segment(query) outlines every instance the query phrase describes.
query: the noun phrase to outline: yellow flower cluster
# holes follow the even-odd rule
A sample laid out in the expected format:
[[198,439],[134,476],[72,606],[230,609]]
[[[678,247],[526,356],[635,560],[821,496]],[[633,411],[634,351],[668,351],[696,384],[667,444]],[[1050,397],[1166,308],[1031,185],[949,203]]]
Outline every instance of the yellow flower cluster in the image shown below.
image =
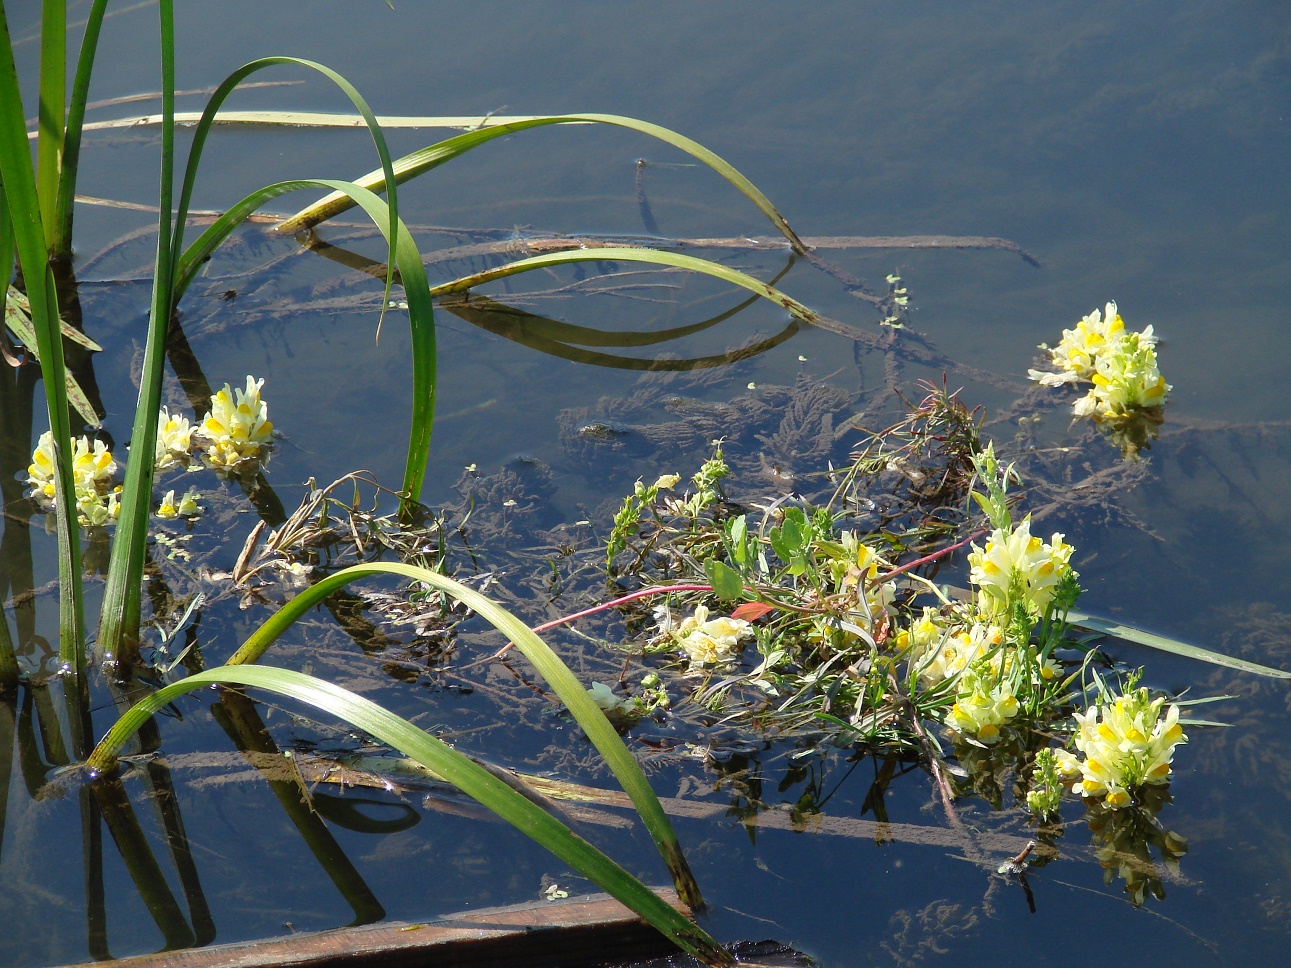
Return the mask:
[[1072,407],[1076,416],[1088,416],[1100,421],[1123,419],[1135,411],[1163,405],[1170,388],[1158,369],[1155,347],[1157,340],[1150,325],[1141,332],[1126,331],[1115,302],[1108,302],[1103,312],[1096,310],[1082,319],[1073,330],[1065,330],[1058,346],[1049,350],[1051,362],[1058,368],[1056,372],[1029,370],[1030,378],[1050,387],[1087,380],[1093,387]]
[[243,462],[258,459],[264,447],[271,443],[273,426],[267,416],[267,404],[261,399],[260,391],[264,381],[247,376],[245,389],[231,390],[228,384],[211,397],[211,410],[202,420],[200,432],[203,439],[206,457],[210,464],[218,469],[230,469]]
[[1072,547],[1064,542],[1062,533],[1054,533],[1049,543],[1044,543],[1040,537],[1031,535],[1029,517],[1020,524],[1007,530],[995,529],[983,549],[974,544],[968,558],[971,569],[969,579],[978,589],[977,606],[983,615],[1005,614],[1014,603],[1011,599],[1021,593],[1029,610],[1042,614],[1053,597],[1058,583],[1070,570]]
[[692,669],[707,665],[723,664],[731,661],[741,652],[740,640],[753,634],[752,627],[748,621],[728,617],[708,618],[709,610],[701,605],[696,607],[694,615],[687,617],[672,634],[676,643],[689,657]]
[[910,630],[901,630],[896,635],[896,645],[903,651],[909,650],[911,668],[918,673],[919,678],[932,685],[958,677],[972,664],[1000,647],[1003,639],[1002,629],[995,625],[974,621],[969,627],[949,628],[937,621],[938,616],[934,609],[925,607],[921,618],[913,624]]
[[180,414],[171,414],[167,407],[162,407],[159,414],[155,459],[155,467],[159,470],[174,466],[182,462],[189,456],[192,446],[192,435],[195,429],[187,417]]
[[1171,387],[1165,382],[1158,368],[1153,339],[1149,328],[1145,333],[1128,333],[1097,359],[1095,371],[1090,378],[1093,385],[1086,395],[1074,404],[1073,411],[1079,416],[1090,416],[1097,420],[1118,420],[1131,416],[1133,411],[1162,406]]
[[1173,703],[1162,714],[1165,698],[1150,699],[1147,688],[1140,688],[1104,706],[1092,706],[1083,714],[1075,713],[1078,728],[1075,738],[1076,749],[1085,756],[1083,761],[1069,751],[1058,751],[1058,767],[1063,776],[1074,780],[1072,791],[1086,798],[1102,798],[1106,805],[1114,809],[1131,804],[1131,790],[1146,784],[1165,784],[1169,778],[1174,747],[1188,740],[1179,722],[1179,707]]
[[1010,684],[991,674],[989,670],[970,667],[960,679],[960,693],[947,718],[947,724],[960,733],[974,736],[982,743],[988,745],[998,742],[1001,737],[1000,727],[1018,714],[1020,705]]
[[1064,331],[1059,345],[1049,350],[1051,362],[1058,367],[1058,372],[1029,371],[1030,378],[1048,386],[1055,386],[1090,379],[1094,373],[1096,361],[1104,351],[1124,334],[1124,323],[1117,311],[1116,302],[1108,302],[1103,313],[1097,309],[1081,319],[1074,329]]
[[[72,448],[72,468],[79,523],[83,526],[98,527],[116,519],[119,509],[117,490],[112,488],[112,476],[117,468],[113,455],[101,440],[92,441],[83,436],[69,441]],[[31,495],[45,508],[53,507],[55,499],[55,477],[56,459],[52,431],[46,431],[39,439],[29,466],[27,483],[31,488]]]
[[159,517],[165,519],[174,519],[180,517],[193,517],[199,515],[203,509],[197,504],[198,493],[190,488],[177,500],[173,489],[166,492],[156,512]]

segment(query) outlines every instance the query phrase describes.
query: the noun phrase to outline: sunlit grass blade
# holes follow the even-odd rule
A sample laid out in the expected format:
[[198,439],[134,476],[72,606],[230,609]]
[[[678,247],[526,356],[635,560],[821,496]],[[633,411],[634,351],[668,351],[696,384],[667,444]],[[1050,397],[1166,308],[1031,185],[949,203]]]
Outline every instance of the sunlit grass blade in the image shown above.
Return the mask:
[[71,258],[75,193],[83,126],[90,81],[101,27],[108,0],[94,0],[87,16],[68,107],[57,191],[57,200],[50,254],[53,258],[67,260]]
[[173,3],[167,0],[158,3],[163,125],[161,135],[157,246],[141,378],[131,434],[131,446],[136,459],[127,461],[117,522],[101,606],[97,646],[101,660],[111,657],[125,670],[132,670],[138,655],[143,580],[154,468],[151,458],[155,451],[168,326],[174,307],[174,274],[173,245],[179,233],[172,217],[174,146],[174,81],[175,63]]
[[[302,66],[323,74],[341,88],[362,115],[375,144],[385,173],[392,173],[390,155],[373,113],[354,87],[340,75],[319,63],[292,57],[268,57],[248,63],[229,75],[215,90],[194,133],[179,197],[173,234],[170,220],[173,183],[174,54],[172,5],[164,0],[159,4],[162,21],[162,174],[157,259],[155,263],[153,297],[141,384],[131,440],[136,453],[151,454],[155,447],[167,329],[171,314],[188,281],[180,270],[185,221],[207,134],[220,105],[244,78],[264,68],[280,65]],[[113,653],[128,666],[134,663],[140,619],[140,599],[153,469],[150,461],[137,460],[127,463],[126,477],[101,614],[99,648],[104,654]],[[415,399],[414,409],[429,407],[430,415],[414,420],[410,446],[428,451],[434,392],[427,404],[424,393]],[[399,227],[396,194],[391,192],[388,202],[380,201],[382,228],[394,253]],[[410,308],[416,301],[418,308],[413,327],[430,318],[430,299],[409,295]],[[414,353],[415,381],[429,365],[433,379],[433,361],[427,365],[424,352],[419,363]],[[425,274],[418,256],[415,266],[406,265],[414,289],[417,273]],[[393,279],[393,267],[385,280],[387,298]],[[425,474],[423,458],[417,481]]]
[[591,844],[576,836],[567,826],[476,763],[401,717],[343,688],[293,670],[249,665],[224,667],[196,674],[163,688],[135,704],[108,732],[86,763],[91,770],[102,772],[113,768],[122,746],[152,715],[183,694],[212,684],[243,685],[266,689],[327,712],[396,749],[446,779],[537,842],[628,907],[682,948],[712,965],[731,964],[731,959],[709,936]]
[[[397,269],[408,307],[412,347],[412,410],[407,459],[402,490],[411,502],[418,501],[424,480],[431,442],[436,395],[436,350],[433,305],[421,256],[410,233],[401,220],[396,222],[396,235],[386,238],[394,254],[393,264]],[[384,234],[388,231],[388,208],[385,201],[374,193],[347,182],[325,179],[304,179],[278,183],[261,189],[240,200],[204,231],[178,260],[176,271],[175,300],[180,298],[205,260],[228,235],[252,213],[269,200],[291,191],[307,188],[325,188],[351,195]]]
[[[784,342],[800,330],[800,324],[795,320],[772,337],[722,354],[698,358],[668,359],[617,356],[584,348],[591,341],[585,336],[574,346],[546,336],[544,323],[554,323],[553,329],[559,329],[569,325],[516,310],[483,297],[476,297],[458,302],[440,301],[440,308],[492,333],[543,353],[576,362],[609,368],[643,371],[688,371],[725,365],[758,355]],[[634,336],[653,336],[658,334],[624,334],[621,341],[615,340],[616,334],[602,332],[606,342],[597,345],[649,345],[656,340],[633,340]],[[708,328],[718,320],[708,320],[690,327],[680,327],[667,331],[676,339],[680,334]],[[740,305],[757,300],[756,295]],[[731,314],[723,312],[721,319]]]
[[53,250],[56,215],[56,203],[65,128],[66,80],[66,46],[67,24],[66,0],[42,0],[37,130],[36,187],[48,255]]
[[[509,119],[503,123],[490,124],[432,145],[399,159],[395,164],[394,182],[402,183],[493,139],[524,130],[553,124],[594,123],[623,127],[656,138],[685,152],[714,170],[747,197],[776,227],[798,254],[806,250],[797,235],[762,192],[740,172],[718,155],[691,139],[662,126],[628,117],[605,114],[572,114]],[[298,232],[319,224],[352,206],[343,196],[332,195],[298,213],[279,227],[282,232]],[[380,171],[374,171],[354,181],[359,185],[380,191],[385,183],[386,175]]]
[[56,453],[55,491],[58,546],[60,619],[60,660],[77,671],[81,691],[84,687],[84,617],[80,541],[69,445],[71,430],[65,382],[60,320],[53,276],[48,264],[39,198],[22,109],[22,102],[4,6],[0,4],[0,177],[29,298],[36,348],[40,356],[47,410]]
[[673,877],[678,893],[686,904],[696,910],[703,906],[702,898],[670,824],[646,777],[601,709],[589,697],[585,688],[557,655],[517,617],[477,591],[433,571],[407,564],[374,562],[351,566],[326,577],[292,599],[253,633],[229,660],[229,665],[256,662],[270,646],[290,625],[332,592],[357,579],[371,575],[390,574],[423,583],[452,595],[503,633],[535,667],[588,736],[635,805]]
[[[380,160],[379,172],[382,183],[395,180],[394,169],[386,141],[375,115],[360,94],[344,76],[317,62],[295,57],[275,56],[257,59],[244,65],[225,78],[211,96],[195,129],[178,205],[178,223],[173,250],[173,259],[178,263],[182,249],[183,229],[206,138],[222,103],[245,78],[268,67],[287,65],[303,67],[315,71],[332,81],[348,98],[362,117]],[[391,248],[392,263],[394,242],[399,226],[397,192],[391,191],[388,195],[384,233]],[[392,269],[386,276],[385,300],[382,305],[383,316],[393,280]],[[342,190],[341,195],[351,199],[350,206],[356,202]]]
[[587,261],[609,262],[614,261],[635,262],[672,267],[702,273],[746,289],[781,306],[802,322],[836,332],[842,325],[810,309],[782,291],[747,274],[718,263],[671,251],[619,246],[607,246],[544,254],[505,264],[435,286],[430,291],[434,297],[465,291],[488,282],[536,269]]
[[1270,667],[1226,655],[1217,651],[1189,644],[1130,626],[1093,616],[1073,610],[1068,613],[1068,620],[1073,627],[1118,638],[1141,645],[1193,659],[1245,672],[1274,678],[1291,679],[1291,672]]

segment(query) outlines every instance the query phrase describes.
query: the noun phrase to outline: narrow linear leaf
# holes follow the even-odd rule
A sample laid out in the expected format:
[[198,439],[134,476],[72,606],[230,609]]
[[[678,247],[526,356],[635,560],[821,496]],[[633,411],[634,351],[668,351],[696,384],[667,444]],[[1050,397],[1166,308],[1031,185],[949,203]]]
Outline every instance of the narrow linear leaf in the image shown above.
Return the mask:
[[351,566],[328,576],[295,597],[261,625],[228,660],[229,665],[255,662],[289,626],[328,595],[356,579],[377,574],[392,574],[423,583],[452,595],[502,632],[533,665],[587,735],[634,804],[671,874],[681,899],[694,911],[703,907],[703,899],[669,821],[642,770],[600,708],[589,696],[584,686],[549,646],[519,619],[481,593],[433,571],[401,563],[372,562]]
[[[694,157],[718,173],[749,199],[790,243],[794,251],[802,255],[806,250],[804,244],[763,193],[741,173],[718,155],[692,139],[659,125],[624,116],[604,114],[573,114],[511,118],[499,123],[492,123],[427,147],[397,160],[394,164],[396,184],[400,184],[494,139],[523,130],[550,125],[596,123],[626,128],[663,141]],[[280,231],[294,233],[307,229],[349,208],[350,204],[344,197],[334,195],[323,199],[292,217],[280,226]],[[355,180],[357,184],[379,191],[384,189],[386,175],[382,172],[375,171]]]
[[438,285],[431,289],[431,294],[436,297],[464,291],[486,283],[536,269],[588,261],[607,262],[634,262],[665,266],[702,273],[746,289],[781,306],[802,322],[836,333],[848,333],[845,325],[815,312],[782,291],[747,274],[715,262],[669,251],[623,246],[608,246],[543,254],[509,263]]
[[339,686],[293,670],[253,666],[227,666],[195,674],[163,688],[141,700],[121,717],[91,754],[86,766],[97,773],[114,768],[121,748],[138,729],[167,704],[185,693],[213,684],[259,687],[326,711],[405,754],[448,781],[530,837],[628,907],[679,946],[712,966],[732,964],[726,952],[708,935],[599,850],[572,832],[567,826],[475,762],[413,724],[378,705]]
[[1291,672],[1247,661],[1209,649],[1181,642],[1171,638],[1073,610],[1068,613],[1068,620],[1074,627],[1118,638],[1148,647],[1216,665],[1264,676],[1283,679],[1291,679]]
[[[5,310],[5,323],[36,361],[40,362],[37,337],[33,328],[25,295],[10,287]],[[98,414],[83,389],[70,370],[64,369],[67,400],[87,424],[94,427],[100,426]],[[62,335],[93,351],[100,351],[102,347],[60,319]]]

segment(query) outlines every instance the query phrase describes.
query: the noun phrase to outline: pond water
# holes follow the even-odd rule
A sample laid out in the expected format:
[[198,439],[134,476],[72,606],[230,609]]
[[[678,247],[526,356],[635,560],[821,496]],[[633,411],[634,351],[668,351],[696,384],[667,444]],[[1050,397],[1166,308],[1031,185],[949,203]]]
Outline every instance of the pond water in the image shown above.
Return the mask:
[[[1023,459],[1079,439],[1056,403],[1036,431],[989,420],[1016,400],[1040,344],[1113,298],[1130,327],[1154,326],[1171,395],[1161,436],[1139,466],[1089,502],[1057,502],[1043,520],[1075,543],[1083,610],[1274,665],[1291,667],[1291,472],[1288,185],[1291,38],[1282,4],[1185,2],[693,4],[315,2],[296,6],[229,0],[179,10],[179,88],[206,89],[253,56],[310,56],[346,74],[381,115],[472,115],[602,111],[649,119],[695,138],[741,168],[804,236],[988,236],[1014,241],[1040,265],[1001,249],[846,249],[824,255],[880,292],[896,272],[912,293],[908,327],[929,339],[1003,451]],[[929,774],[905,764],[663,725],[634,734],[659,793],[731,807],[677,827],[712,909],[702,923],[722,940],[776,937],[833,966],[898,963],[1085,964],[1096,955],[1230,965],[1274,961],[1291,939],[1291,735],[1286,686],[1117,643],[1110,650],[1161,688],[1237,698],[1201,709],[1230,728],[1190,727],[1160,821],[1189,845],[1162,898],[1135,907],[1098,864],[1080,803],[1064,805],[1063,857],[1016,882],[952,845]],[[167,944],[223,942],[535,899],[549,883],[581,886],[526,838],[417,796],[318,794],[322,819],[300,819],[236,753],[207,695],[179,702],[157,726],[174,793],[141,768],[125,788],[190,933],[163,934],[163,902],[141,894],[120,849],[87,816],[87,795],[76,786],[42,787],[59,758],[35,711],[51,692],[30,686],[1,721],[0,964],[43,965],[158,950]],[[593,549],[636,477],[693,470],[705,449],[648,442],[642,429],[667,419],[655,397],[621,417],[622,447],[577,434],[640,389],[639,373],[555,358],[439,312],[439,417],[423,500],[459,521],[474,497],[480,567],[496,569],[501,600],[534,623],[574,609],[595,586],[552,548]],[[183,306],[185,330],[211,383],[262,376],[279,440],[266,479],[289,511],[311,476],[323,484],[359,467],[396,487],[406,444],[409,342],[396,313],[373,341],[379,286],[251,227],[212,261]],[[738,238],[771,234],[743,197],[675,152],[630,132],[568,127],[509,137],[410,184],[399,201],[425,249],[474,241],[473,230]],[[520,677],[468,664],[502,644],[472,624],[442,670],[408,636],[366,640],[325,612],[274,649],[275,662],[339,680],[499,764],[604,783],[579,736]],[[78,262],[87,331],[107,348],[93,363],[113,438],[128,437],[151,257],[147,213],[88,205],[78,209]],[[568,273],[484,290],[534,313],[616,332],[685,325],[730,309],[741,297],[688,277],[614,277],[603,293]],[[197,639],[206,666],[221,663],[287,591],[276,585],[246,605],[197,569],[229,570],[257,516],[241,492],[202,477],[213,510],[162,573],[175,601],[208,590]],[[217,210],[259,185],[291,176],[350,177],[374,167],[370,144],[357,132],[262,128],[216,132],[194,205]],[[885,351],[808,327],[756,358],[675,377],[667,392],[712,403],[757,396],[760,388],[826,382],[854,400],[883,391]],[[15,512],[4,520],[4,607],[27,671],[38,677],[56,665],[53,542]],[[80,192],[145,205],[155,200],[155,141],[148,128],[88,135]],[[94,99],[154,91],[154,6],[137,4],[108,19]],[[881,316],[835,277],[798,262],[777,284],[821,313],[877,335]],[[783,312],[757,304],[662,351],[685,359],[721,353],[784,329]],[[1025,841],[1032,830],[1006,779],[999,808],[968,790],[955,806],[965,825],[994,845]],[[626,640],[621,621],[552,636],[587,678],[615,676],[621,659],[593,639]],[[314,80],[239,94],[233,107],[342,111],[344,99]],[[588,835],[645,879],[664,877],[640,831],[611,829]],[[353,745],[270,703],[258,710],[278,744]],[[1057,473],[1055,493],[1122,465],[1092,447]],[[44,418],[23,426],[5,413],[4,466],[23,466]],[[821,807],[795,829],[753,821],[753,803]],[[768,279],[787,267],[775,252],[704,252]],[[161,813],[174,804],[192,846],[187,860],[170,853]],[[750,467],[771,424],[729,428]],[[943,365],[905,362],[901,386],[941,377]],[[96,684],[95,730],[103,733],[118,697]],[[464,259],[430,266],[434,282],[481,267]],[[396,153],[442,135],[392,131]],[[35,36],[34,13],[10,14],[14,37]],[[117,117],[153,106],[122,103],[93,117]],[[26,79],[38,52],[30,39],[19,48]],[[10,584],[27,569],[37,593]]]

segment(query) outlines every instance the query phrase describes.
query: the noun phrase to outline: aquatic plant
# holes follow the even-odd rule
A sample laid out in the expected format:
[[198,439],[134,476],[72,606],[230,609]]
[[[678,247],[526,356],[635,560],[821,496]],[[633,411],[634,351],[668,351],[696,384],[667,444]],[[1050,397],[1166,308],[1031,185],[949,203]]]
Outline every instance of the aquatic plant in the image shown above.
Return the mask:
[[[1185,738],[1178,704],[1137,685],[1133,674],[1118,695],[1090,667],[1099,654],[1085,633],[1092,629],[1221,665],[1242,661],[1074,612],[1080,591],[1073,547],[1057,532],[1047,541],[1031,532],[1031,517],[1014,521],[1016,469],[997,460],[993,443],[981,443],[972,425],[945,419],[968,411],[936,390],[906,419],[881,432],[858,451],[853,467],[830,474],[842,480],[830,503],[843,511],[780,500],[754,511],[729,503],[714,480],[696,474],[691,493],[674,493],[679,474],[659,478],[666,486],[638,484],[615,519],[607,547],[611,575],[643,586],[612,604],[670,602],[653,608],[654,632],[639,651],[687,694],[698,720],[774,735],[822,736],[830,743],[894,750],[926,760],[945,793],[948,811],[953,795],[939,763],[947,754],[923,724],[943,727],[963,770],[995,772],[1011,761],[1016,775],[1035,774],[1026,801],[1040,820],[1053,815],[1068,790],[1109,810],[1135,807],[1168,782],[1173,751]],[[869,533],[839,527],[864,493],[872,496],[882,474],[892,474],[898,451],[910,461],[899,470],[918,481],[971,481],[970,501],[928,509],[926,485],[906,489]],[[932,581],[929,573],[966,547],[968,591],[955,592]],[[1286,678],[1281,670],[1243,666],[1250,672]],[[960,428],[958,443],[944,434],[947,425]],[[691,610],[684,622],[677,621],[677,606]],[[725,465],[719,449],[709,465]]]
[[1075,416],[1092,418],[1119,447],[1126,458],[1133,458],[1149,446],[1164,418],[1162,409],[1172,388],[1160,373],[1156,352],[1158,339],[1150,325],[1140,332],[1126,330],[1115,302],[1108,302],[1102,311],[1097,309],[1081,319],[1074,329],[1064,330],[1059,346],[1051,348],[1042,343],[1040,348],[1048,352],[1054,371],[1029,370],[1029,378],[1045,386],[1060,386],[1088,382],[1090,386],[1086,394],[1075,401],[1071,409]]
[[[0,9],[0,167],[4,187],[0,223],[0,264],[9,265],[16,250],[26,286],[31,326],[14,330],[31,343],[42,367],[50,428],[48,445],[33,463],[33,486],[51,504],[59,543],[60,653],[68,677],[69,715],[82,720],[86,702],[85,630],[78,518],[94,527],[117,520],[97,637],[104,668],[125,679],[137,667],[145,550],[155,469],[181,462],[195,440],[202,444],[206,461],[223,472],[239,469],[261,457],[272,431],[258,382],[248,377],[245,390],[219,390],[199,428],[159,407],[164,350],[171,315],[200,265],[227,235],[265,202],[295,189],[324,188],[365,209],[387,240],[384,305],[395,282],[403,287],[413,342],[413,413],[403,499],[405,511],[417,499],[429,450],[435,398],[435,350],[431,296],[462,291],[496,278],[568,262],[629,260],[705,272],[773,300],[809,323],[821,318],[771,286],[736,271],[687,256],[623,246],[539,256],[430,288],[415,242],[399,218],[395,188],[398,182],[506,133],[550,124],[608,123],[652,134],[703,160],[754,201],[799,252],[803,245],[762,194],[732,167],[696,143],[657,126],[613,116],[579,115],[528,119],[462,135],[427,150],[396,172],[373,113],[349,83],[325,66],[299,58],[268,57],[245,64],[216,87],[195,129],[182,179],[176,182],[174,160],[174,48],[172,3],[159,3],[162,66],[161,176],[157,252],[139,398],[130,439],[135,452],[154,459],[128,461],[119,496],[101,493],[114,464],[107,452],[72,443],[58,301],[59,277],[70,253],[72,202],[86,92],[105,3],[101,0],[92,7],[69,109],[61,80],[67,23],[62,4],[47,0],[43,20],[40,128],[35,169],[28,154],[21,96],[4,12]],[[333,179],[281,181],[245,196],[186,248],[184,240],[188,211],[207,135],[228,95],[252,73],[282,65],[302,66],[329,79],[345,93],[367,125],[382,166],[367,186]],[[586,691],[565,681],[557,691],[620,775],[665,855],[683,898],[697,908],[703,903],[662,811],[612,729]],[[714,964],[726,957],[698,928],[672,928],[669,935]],[[170,518],[197,512],[195,495],[170,491],[161,500],[158,515]],[[101,751],[93,761],[102,768],[112,755]],[[315,589],[338,588],[324,579]]]

